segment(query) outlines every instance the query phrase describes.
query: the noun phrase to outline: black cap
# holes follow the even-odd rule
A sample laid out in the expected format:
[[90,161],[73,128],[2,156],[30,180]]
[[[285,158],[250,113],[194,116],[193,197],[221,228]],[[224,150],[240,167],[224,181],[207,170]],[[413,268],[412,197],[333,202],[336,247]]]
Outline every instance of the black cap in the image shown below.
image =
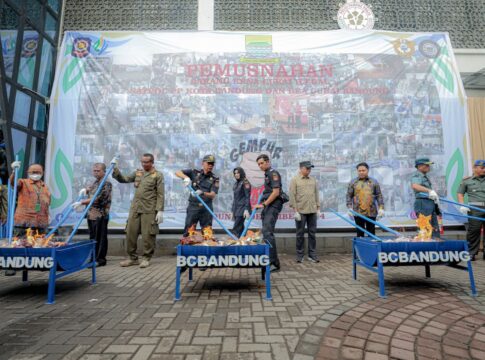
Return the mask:
[[215,163],[215,159],[214,155],[206,155],[204,156],[202,161],[205,162],[211,163]]
[[312,161],[303,161],[299,163],[300,167],[313,168],[314,168],[314,165],[310,162]]

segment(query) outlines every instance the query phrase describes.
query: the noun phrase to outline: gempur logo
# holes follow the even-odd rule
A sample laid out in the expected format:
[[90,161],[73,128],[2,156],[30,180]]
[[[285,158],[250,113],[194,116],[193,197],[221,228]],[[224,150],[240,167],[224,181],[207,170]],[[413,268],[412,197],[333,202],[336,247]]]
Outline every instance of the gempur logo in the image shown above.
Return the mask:
[[240,59],[241,62],[254,63],[275,63],[279,62],[279,58],[275,58],[269,57],[273,54],[272,41],[272,35],[245,35],[245,43],[246,53],[248,57],[244,57]]

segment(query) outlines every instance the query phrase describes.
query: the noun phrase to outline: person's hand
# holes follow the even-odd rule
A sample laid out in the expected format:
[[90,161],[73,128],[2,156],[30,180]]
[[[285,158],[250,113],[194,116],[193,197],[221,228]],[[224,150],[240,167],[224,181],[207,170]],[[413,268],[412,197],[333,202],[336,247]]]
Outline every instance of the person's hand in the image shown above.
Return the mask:
[[468,213],[470,210],[471,209],[465,206],[461,206],[459,209],[460,212],[464,215],[468,215]]
[[248,210],[244,210],[243,216],[245,219],[249,219],[250,218],[250,214]]
[[299,212],[295,212],[294,217],[295,220],[299,222],[300,220],[301,222],[301,214]]
[[84,197],[87,195],[87,190],[88,189],[84,188],[79,191],[79,195],[77,196]]
[[384,217],[385,217],[385,213],[384,208],[383,210],[382,208],[378,210],[377,219],[378,220]]
[[437,193],[433,190],[430,190],[428,194],[428,198],[432,200],[436,203],[440,202],[439,201],[439,197]]
[[163,211],[158,211],[156,215],[156,216],[155,220],[157,224],[159,224],[163,222]]
[[119,160],[118,156],[114,156],[110,163],[111,164],[115,166],[113,167],[117,167],[118,165]]
[[21,162],[19,161],[15,161],[11,163],[11,168],[14,170],[19,169],[21,166]]
[[254,208],[259,209],[263,209],[264,207],[264,205],[262,204],[258,204],[254,206]]
[[351,208],[348,208],[347,212],[347,216],[352,219],[354,218],[353,211],[352,213]]
[[84,209],[85,205],[80,201],[76,202],[75,202],[70,206],[77,212],[82,212]]
[[202,196],[204,192],[201,190],[199,189],[195,191],[196,194],[200,196]]
[[186,187],[188,187],[191,183],[191,179],[189,177],[185,177],[183,180],[185,188]]

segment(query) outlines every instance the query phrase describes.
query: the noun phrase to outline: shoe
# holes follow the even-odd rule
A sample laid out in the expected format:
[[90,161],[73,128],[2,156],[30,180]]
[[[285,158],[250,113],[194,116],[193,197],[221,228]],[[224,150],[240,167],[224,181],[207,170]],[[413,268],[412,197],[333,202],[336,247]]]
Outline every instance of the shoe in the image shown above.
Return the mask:
[[470,260],[473,261],[477,260],[475,259],[475,255],[472,255]]
[[5,270],[5,276],[12,276],[16,275],[16,271],[14,270]]
[[303,261],[303,257],[297,257],[296,260],[297,263],[302,263]]
[[308,257],[308,260],[311,262],[315,263],[319,263],[321,261],[316,257]]
[[140,263],[139,267],[142,268],[147,268],[150,264],[149,260],[145,259],[143,259]]
[[207,267],[201,267],[200,266],[199,271],[201,271],[203,272],[207,270]]
[[106,266],[106,262],[96,261],[96,267],[99,267]]
[[272,264],[270,268],[270,272],[276,272],[280,271],[280,267],[279,265],[277,266],[273,264]]
[[121,261],[120,264],[121,267],[127,267],[137,265],[139,264],[138,260],[130,259],[126,259],[128,260]]

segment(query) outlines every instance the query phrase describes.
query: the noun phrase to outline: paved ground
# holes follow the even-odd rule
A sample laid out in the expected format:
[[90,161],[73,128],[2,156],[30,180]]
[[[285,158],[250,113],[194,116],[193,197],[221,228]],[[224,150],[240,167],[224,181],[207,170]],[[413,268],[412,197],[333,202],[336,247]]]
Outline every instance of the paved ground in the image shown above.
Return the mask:
[[406,268],[386,269],[388,299],[377,298],[377,280],[375,275],[361,269],[358,282],[351,279],[350,255],[325,256],[319,264],[296,264],[290,256],[282,256],[283,270],[273,276],[273,302],[264,301],[265,289],[256,270],[211,270],[204,272],[195,271],[192,284],[184,277],[182,302],[173,302],[175,257],[156,258],[148,269],[117,267],[118,259],[110,259],[109,265],[98,270],[98,284],[90,286],[88,270],[59,280],[55,305],[45,305],[47,274],[33,273],[29,285],[22,285],[19,276],[12,278],[0,277],[0,359],[278,359],[427,359],[485,359],[485,261],[474,262],[479,294],[476,298],[469,297],[468,277],[465,272],[444,267],[432,267],[432,279],[425,279],[423,268]]

